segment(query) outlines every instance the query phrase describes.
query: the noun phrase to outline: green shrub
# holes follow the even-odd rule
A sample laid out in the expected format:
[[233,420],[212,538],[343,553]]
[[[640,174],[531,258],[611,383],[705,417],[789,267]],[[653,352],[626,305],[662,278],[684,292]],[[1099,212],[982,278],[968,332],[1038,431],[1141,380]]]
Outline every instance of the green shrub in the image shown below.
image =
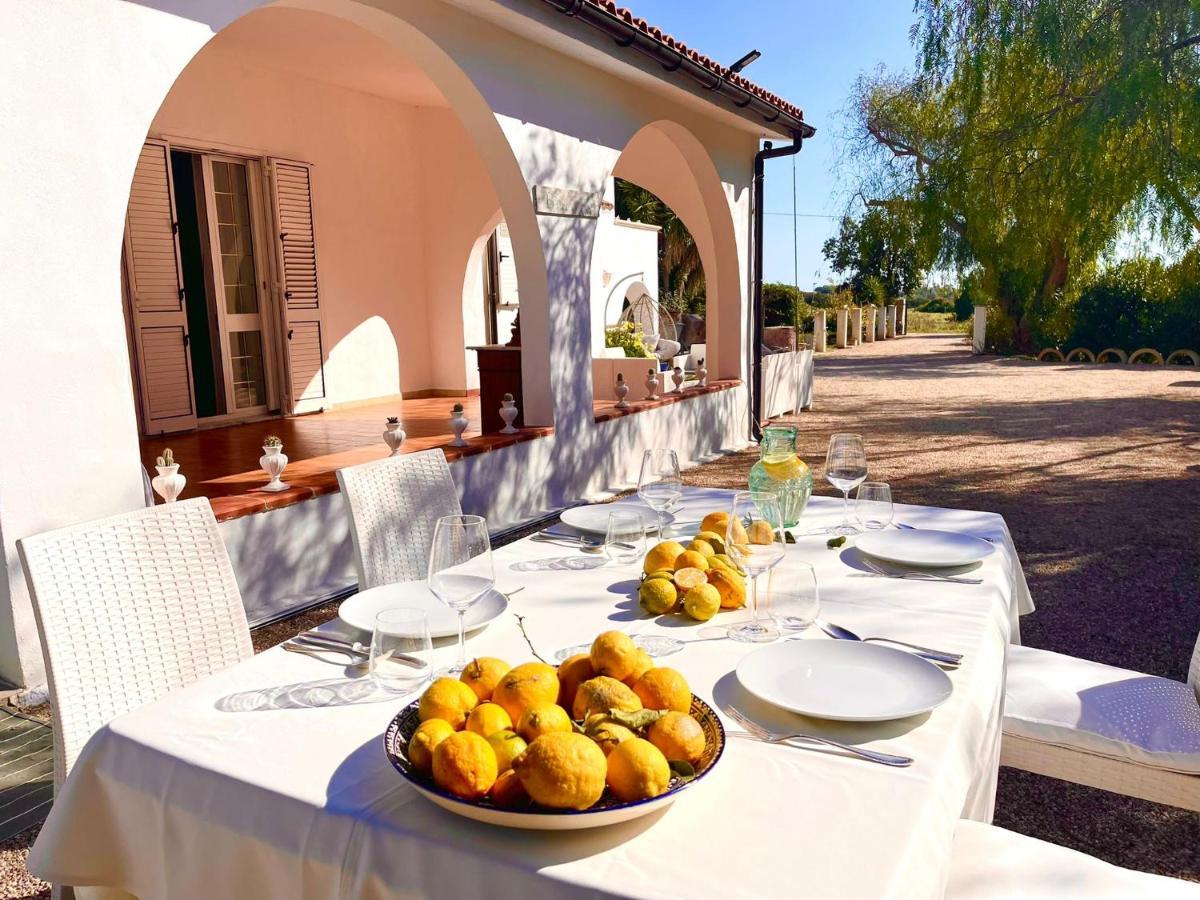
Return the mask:
[[973,317],[974,307],[980,305],[986,305],[987,299],[982,290],[976,277],[968,277],[965,282],[961,291],[954,302],[953,311],[957,320],[962,323]]
[[633,322],[626,321],[606,328],[605,337],[605,346],[609,348],[619,347],[624,349],[627,358],[650,358],[651,356],[643,341],[644,335],[639,326]]

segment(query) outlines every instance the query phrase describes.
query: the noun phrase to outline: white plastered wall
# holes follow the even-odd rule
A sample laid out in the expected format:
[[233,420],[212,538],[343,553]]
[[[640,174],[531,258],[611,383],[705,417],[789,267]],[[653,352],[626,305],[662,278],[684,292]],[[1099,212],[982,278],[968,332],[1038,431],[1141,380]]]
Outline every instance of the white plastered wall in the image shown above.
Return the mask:
[[[0,12],[0,112],[0,193],[6,209],[0,227],[0,320],[0,525],[5,570],[0,581],[0,676],[17,683],[38,684],[44,678],[31,610],[14,546],[17,538],[52,527],[135,508],[142,502],[136,423],[120,294],[119,252],[130,183],[138,151],[174,81],[216,31],[261,4],[255,0],[142,0],[66,0],[56,4],[5,4]],[[556,436],[515,447],[511,455],[486,454],[460,470],[469,507],[507,522],[628,481],[627,464],[647,442],[680,441],[688,460],[741,444],[745,431],[745,388],[611,422],[592,422],[588,329],[594,221],[534,215],[528,197],[533,184],[599,191],[625,145],[646,125],[669,120],[699,148],[716,181],[704,184],[707,214],[716,212],[713,195],[724,201],[722,279],[719,358],[722,372],[746,376],[745,319],[750,175],[756,136],[714,113],[711,117],[658,92],[527,41],[437,0],[377,0],[373,4],[312,0],[292,4],[356,22],[402,50],[434,80],[458,116],[484,166],[512,236],[521,286],[526,422],[556,425]],[[260,567],[256,583],[270,591],[268,573],[287,576],[286,559],[263,558],[266,548],[250,540],[233,548],[235,557]],[[262,534],[264,524],[252,520],[222,528],[226,536]],[[462,305],[462,274],[448,288],[450,308]]]

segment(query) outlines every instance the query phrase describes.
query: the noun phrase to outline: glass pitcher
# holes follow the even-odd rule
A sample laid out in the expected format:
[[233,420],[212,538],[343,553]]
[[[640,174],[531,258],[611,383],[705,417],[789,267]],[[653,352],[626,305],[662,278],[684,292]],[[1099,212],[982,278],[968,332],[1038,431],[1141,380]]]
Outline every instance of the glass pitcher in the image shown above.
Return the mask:
[[769,426],[764,428],[760,448],[760,459],[752,468],[749,475],[749,490],[754,491],[767,491],[778,495],[784,528],[797,525],[814,488],[812,475],[806,463],[799,459],[796,450],[797,430],[790,426]]

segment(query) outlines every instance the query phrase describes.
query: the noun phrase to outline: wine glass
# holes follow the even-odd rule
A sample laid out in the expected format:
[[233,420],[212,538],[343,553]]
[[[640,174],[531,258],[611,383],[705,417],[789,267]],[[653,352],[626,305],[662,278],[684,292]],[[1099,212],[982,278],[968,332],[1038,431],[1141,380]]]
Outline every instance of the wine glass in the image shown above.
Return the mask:
[[369,672],[376,685],[387,692],[407,693],[418,688],[429,678],[432,668],[432,644],[427,612],[423,609],[408,607],[398,607],[383,610],[376,615],[369,655]]
[[868,530],[882,530],[893,520],[893,503],[889,484],[881,482],[864,482],[857,489],[855,503],[855,516],[863,527]]
[[646,526],[641,514],[634,511],[616,511],[609,513],[604,548],[605,554],[615,564],[629,564],[640,561],[644,557],[646,550]]
[[428,568],[428,587],[439,599],[458,614],[458,655],[456,665],[439,671],[436,675],[457,677],[466,665],[465,646],[465,615],[468,609],[493,587],[495,579],[489,536],[485,518],[473,515],[453,515],[440,518],[436,521]]
[[658,514],[658,532],[660,539],[665,537],[665,510],[682,496],[682,484],[678,459],[675,451],[668,449],[648,449],[644,453],[638,483],[638,496]]
[[768,577],[768,590],[770,614],[780,630],[786,633],[799,633],[808,628],[818,617],[820,608],[818,584],[815,569],[809,563],[790,561],[787,566],[772,569]]
[[849,492],[864,481],[867,476],[867,463],[864,445],[860,435],[847,433],[838,433],[831,436],[827,451],[825,477],[834,487],[843,492],[843,522],[832,531],[835,535],[855,535],[861,531],[850,522]]
[[773,640],[780,635],[771,619],[763,616],[759,606],[759,576],[774,567],[784,556],[786,545],[783,538],[782,519],[777,497],[773,492],[746,492],[735,493],[726,534],[726,542],[729,555],[752,579],[751,620],[729,627],[728,635],[731,639],[744,642],[764,642]]

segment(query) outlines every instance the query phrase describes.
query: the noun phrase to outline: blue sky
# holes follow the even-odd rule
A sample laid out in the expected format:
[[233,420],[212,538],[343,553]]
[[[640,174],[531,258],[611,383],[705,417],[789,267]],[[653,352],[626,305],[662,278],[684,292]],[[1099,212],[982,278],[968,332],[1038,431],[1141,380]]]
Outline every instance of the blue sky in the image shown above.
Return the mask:
[[833,278],[821,254],[821,244],[834,232],[844,201],[833,169],[838,157],[838,135],[842,128],[840,116],[856,77],[883,64],[892,69],[911,69],[915,54],[908,35],[914,19],[910,0],[840,0],[834,3],[794,2],[787,0],[695,0],[628,0],[629,9],[705,54],[729,64],[756,47],[764,55],[743,73],[749,78],[800,106],[818,133],[796,158],[796,208],[803,216],[797,219],[798,266],[793,262],[792,160],[769,161],[766,178],[764,266],[766,280],[792,283],[796,271],[800,288],[809,289]]

